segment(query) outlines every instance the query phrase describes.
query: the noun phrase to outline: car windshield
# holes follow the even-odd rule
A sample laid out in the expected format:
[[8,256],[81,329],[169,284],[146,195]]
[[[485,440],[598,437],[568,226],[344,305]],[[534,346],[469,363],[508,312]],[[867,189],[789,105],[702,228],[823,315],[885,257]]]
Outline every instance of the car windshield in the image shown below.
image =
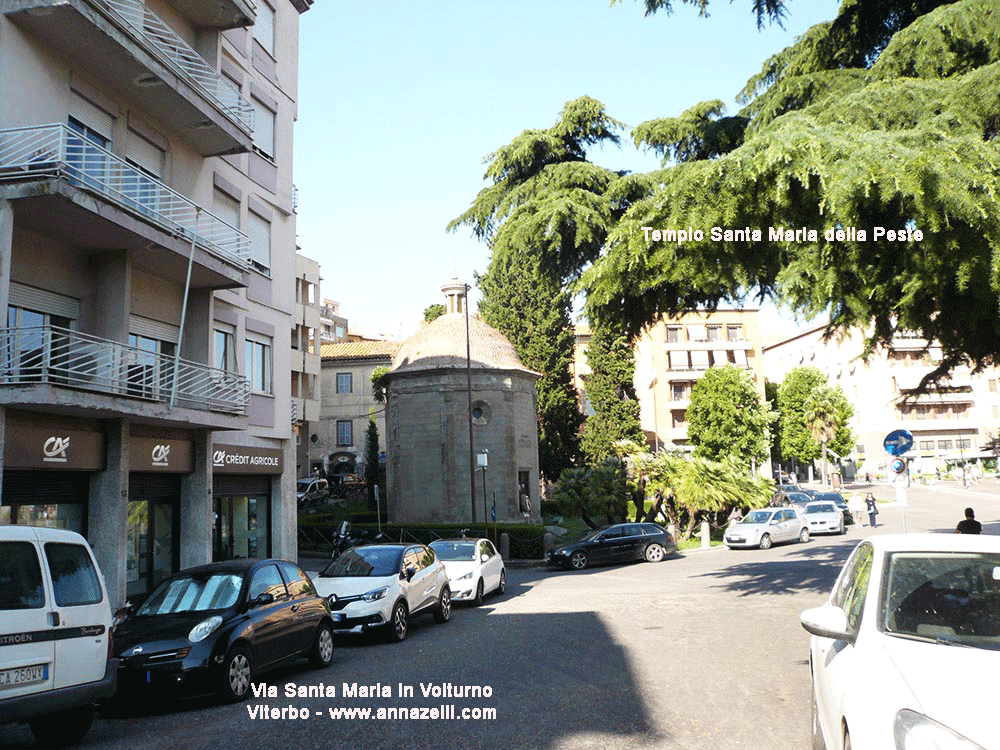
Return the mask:
[[348,550],[343,553],[320,573],[320,577],[382,577],[398,574],[401,569],[402,548],[372,547],[361,547]]
[[601,533],[607,529],[595,529],[588,532],[579,540],[582,542],[586,542],[594,540]]
[[984,649],[1000,650],[1000,554],[967,552],[897,552],[888,554],[884,586],[880,627],[888,634]]
[[232,572],[221,573],[183,576],[164,581],[149,597],[137,611],[136,615],[157,615],[227,609],[237,602],[243,580],[242,574]]
[[758,510],[750,512],[747,516],[742,519],[740,523],[747,524],[765,524],[769,522],[773,512],[769,511]]
[[825,505],[810,505],[806,507],[804,511],[806,514],[827,513],[835,513],[833,505],[823,504]]
[[433,548],[439,559],[447,561],[472,560],[475,555],[475,542],[459,542],[437,541],[429,545]]

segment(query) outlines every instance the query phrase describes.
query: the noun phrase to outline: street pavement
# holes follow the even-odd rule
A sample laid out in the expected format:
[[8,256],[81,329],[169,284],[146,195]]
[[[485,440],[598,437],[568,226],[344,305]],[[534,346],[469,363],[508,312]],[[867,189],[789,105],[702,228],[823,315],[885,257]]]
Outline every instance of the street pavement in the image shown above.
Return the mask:
[[[691,551],[659,563],[598,568],[576,573],[534,567],[510,569],[507,595],[489,598],[483,607],[456,606],[452,622],[439,626],[429,617],[417,619],[405,643],[388,645],[372,637],[339,637],[333,666],[318,673],[300,665],[259,677],[277,688],[280,696],[228,707],[204,698],[157,705],[137,716],[100,718],[80,748],[214,748],[239,744],[242,750],[291,747],[420,748],[590,749],[617,750],[664,748],[806,748],[809,743],[808,637],[797,622],[800,611],[821,604],[855,543],[871,535],[906,530],[952,532],[966,506],[973,506],[987,533],[1000,534],[1000,488],[994,479],[966,489],[952,483],[910,488],[907,507],[884,503],[876,529],[852,527],[848,534],[759,550],[734,551],[723,548]],[[328,710],[340,708],[440,707],[496,709],[496,720],[332,719]],[[421,685],[489,686],[491,697],[423,698]],[[311,710],[310,719],[252,720],[249,711],[260,705]],[[283,693],[285,684],[335,686],[337,697],[287,698]],[[22,727],[0,728],[0,748],[32,746],[30,734]],[[344,684],[388,686],[392,696],[343,697]],[[895,498],[891,488],[875,487],[877,497]],[[399,696],[399,683],[413,687],[414,696]]]

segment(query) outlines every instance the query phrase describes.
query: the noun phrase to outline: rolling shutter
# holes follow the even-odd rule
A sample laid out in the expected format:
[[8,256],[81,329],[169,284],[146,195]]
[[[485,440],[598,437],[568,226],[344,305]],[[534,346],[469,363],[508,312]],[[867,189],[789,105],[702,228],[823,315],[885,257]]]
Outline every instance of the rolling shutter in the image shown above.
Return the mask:
[[130,318],[129,333],[160,341],[176,344],[179,338],[179,327],[167,323],[146,318],[140,316],[132,315]]
[[115,118],[105,111],[75,92],[72,93],[69,110],[69,115],[105,138],[110,142],[113,138]]
[[163,150],[134,131],[130,129],[127,134],[126,151],[126,159],[157,178],[162,178],[164,158],[165,154]]
[[12,306],[63,317],[73,320],[79,320],[80,304],[79,300],[53,292],[32,287],[11,281],[9,288],[9,304]]

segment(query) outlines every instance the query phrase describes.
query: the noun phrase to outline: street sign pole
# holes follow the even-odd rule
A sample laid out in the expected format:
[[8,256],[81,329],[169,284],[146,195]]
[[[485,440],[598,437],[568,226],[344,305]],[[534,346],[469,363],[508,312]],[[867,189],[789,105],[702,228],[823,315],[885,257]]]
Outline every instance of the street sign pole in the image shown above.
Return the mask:
[[908,504],[907,491],[909,484],[909,460],[900,457],[911,449],[913,442],[913,436],[909,431],[900,429],[889,433],[885,438],[883,444],[887,453],[894,458],[889,464],[889,468],[895,475],[891,482],[895,492],[896,503],[901,507],[903,533],[906,533],[906,509]]

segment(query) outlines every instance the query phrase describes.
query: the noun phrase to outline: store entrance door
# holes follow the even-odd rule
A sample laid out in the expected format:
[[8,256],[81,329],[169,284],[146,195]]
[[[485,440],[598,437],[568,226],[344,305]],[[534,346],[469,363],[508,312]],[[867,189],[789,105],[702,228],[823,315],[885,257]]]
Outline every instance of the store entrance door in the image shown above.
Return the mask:
[[126,565],[127,597],[144,598],[161,581],[179,569],[179,523],[180,477],[176,475],[152,474],[131,474],[130,479]]

